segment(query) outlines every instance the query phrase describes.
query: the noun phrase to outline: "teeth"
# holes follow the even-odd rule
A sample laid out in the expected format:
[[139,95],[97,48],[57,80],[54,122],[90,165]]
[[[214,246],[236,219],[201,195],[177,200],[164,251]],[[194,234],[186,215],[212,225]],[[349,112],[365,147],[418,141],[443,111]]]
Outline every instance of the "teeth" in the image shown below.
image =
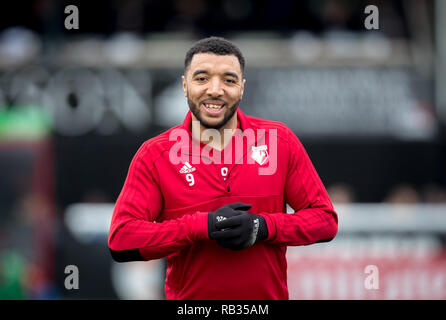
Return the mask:
[[222,106],[221,105],[209,104],[205,104],[206,107],[212,109],[220,109]]

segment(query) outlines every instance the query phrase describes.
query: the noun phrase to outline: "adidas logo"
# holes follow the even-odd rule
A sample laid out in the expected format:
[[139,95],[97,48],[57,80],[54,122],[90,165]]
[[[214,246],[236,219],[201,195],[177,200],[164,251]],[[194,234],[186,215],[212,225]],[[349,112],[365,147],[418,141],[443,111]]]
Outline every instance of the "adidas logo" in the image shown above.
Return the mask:
[[225,216],[216,216],[217,221],[220,222],[227,219]]
[[196,170],[196,168],[190,165],[189,162],[186,161],[184,165],[180,170],[179,172],[182,173],[190,173]]

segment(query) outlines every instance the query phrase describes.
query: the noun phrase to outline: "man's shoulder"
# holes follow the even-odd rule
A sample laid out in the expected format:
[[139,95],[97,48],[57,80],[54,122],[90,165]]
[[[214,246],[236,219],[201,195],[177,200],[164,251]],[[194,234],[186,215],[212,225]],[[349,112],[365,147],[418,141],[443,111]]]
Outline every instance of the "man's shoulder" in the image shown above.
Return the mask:
[[166,130],[159,134],[145,141],[144,143],[147,147],[158,146],[163,146],[172,142],[173,142],[170,138],[171,133],[174,131],[182,128],[182,125],[178,125]]
[[172,131],[182,128],[182,126],[178,125],[167,130],[143,142],[143,143],[138,152],[141,153],[141,156],[146,156],[150,155],[153,160],[154,160],[165,151],[170,150],[172,144],[176,143],[176,140],[171,140],[170,138]]
[[295,139],[296,137],[292,131],[287,125],[283,123],[278,121],[270,120],[265,119],[251,116],[247,116],[247,117],[253,128],[258,129],[262,129],[267,130],[269,134],[275,134],[280,138],[285,139],[283,140],[289,141],[292,135],[293,135]]

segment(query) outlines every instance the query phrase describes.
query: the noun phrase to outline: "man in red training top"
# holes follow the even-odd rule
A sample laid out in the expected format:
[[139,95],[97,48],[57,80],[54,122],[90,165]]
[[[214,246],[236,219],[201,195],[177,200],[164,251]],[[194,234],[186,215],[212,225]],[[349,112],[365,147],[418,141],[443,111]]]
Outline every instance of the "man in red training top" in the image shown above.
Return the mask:
[[[245,81],[243,77],[245,61],[241,52],[234,44],[222,38],[210,37],[199,41],[187,52],[182,80],[184,92],[190,109],[183,123],[145,142],[134,156],[113,213],[108,242],[112,257],[119,262],[167,258],[165,293],[167,299],[288,299],[286,251],[287,246],[306,245],[333,240],[337,232],[337,216],[325,189],[300,141],[288,127],[281,123],[247,116],[238,108],[243,94]],[[286,203],[293,207],[294,213],[286,214]]]

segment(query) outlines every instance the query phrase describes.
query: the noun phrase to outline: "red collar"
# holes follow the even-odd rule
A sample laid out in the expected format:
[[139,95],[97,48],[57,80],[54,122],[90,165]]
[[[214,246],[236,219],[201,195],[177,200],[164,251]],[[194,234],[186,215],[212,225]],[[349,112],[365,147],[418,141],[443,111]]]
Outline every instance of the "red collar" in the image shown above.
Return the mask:
[[[254,135],[256,136],[254,144],[256,144],[260,141],[263,141],[266,132],[256,132],[256,131],[251,122],[245,114],[238,107],[237,111],[237,128],[242,130],[241,131],[242,136],[245,130],[250,129],[254,131]],[[192,115],[190,110],[188,112],[182,125],[180,126],[188,132],[190,138],[188,142],[190,147],[198,142],[192,135],[191,129],[192,121]],[[199,142],[200,148],[205,148],[206,144],[200,141]],[[223,152],[212,148],[212,152],[222,153]],[[240,131],[236,131],[235,135],[231,138],[234,139],[236,134],[240,134]],[[247,148],[247,150],[252,146],[250,144]],[[245,155],[247,151],[243,154]]]

